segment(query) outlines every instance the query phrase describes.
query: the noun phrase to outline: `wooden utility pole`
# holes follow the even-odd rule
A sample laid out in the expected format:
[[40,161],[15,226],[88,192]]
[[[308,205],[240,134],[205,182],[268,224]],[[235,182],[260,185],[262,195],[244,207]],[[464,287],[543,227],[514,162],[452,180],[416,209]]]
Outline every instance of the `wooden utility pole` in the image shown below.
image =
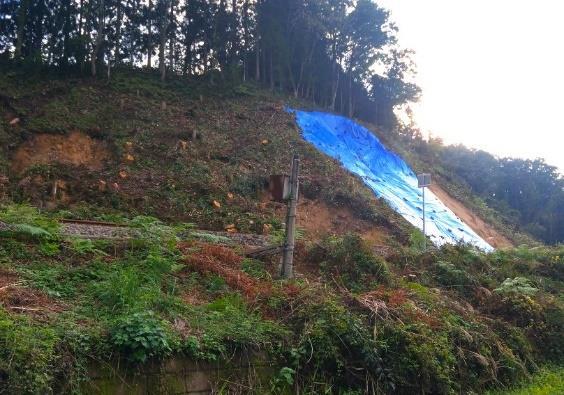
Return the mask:
[[298,180],[299,168],[299,159],[297,155],[294,155],[292,163],[290,182],[290,191],[286,223],[285,241],[283,250],[282,269],[282,277],[288,279],[293,277],[293,258],[295,234],[295,227],[299,184]]

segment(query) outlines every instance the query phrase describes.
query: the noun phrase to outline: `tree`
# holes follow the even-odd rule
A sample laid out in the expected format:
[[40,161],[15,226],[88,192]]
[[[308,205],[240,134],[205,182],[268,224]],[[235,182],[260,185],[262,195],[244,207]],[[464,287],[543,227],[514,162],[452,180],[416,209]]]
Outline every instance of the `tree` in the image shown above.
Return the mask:
[[371,85],[370,94],[372,99],[376,105],[377,123],[388,127],[392,127],[394,122],[394,117],[393,112],[395,107],[410,102],[418,101],[421,94],[421,89],[414,83],[408,82],[408,78],[415,74],[414,64],[411,58],[412,51],[404,50],[393,48],[384,57],[384,63],[389,67],[385,75],[373,74],[371,78]]
[[94,78],[97,74],[97,67],[98,57],[101,51],[102,45],[104,41],[105,31],[105,0],[98,0],[97,9],[96,39],[95,39],[91,55],[91,73]]
[[348,15],[345,26],[346,53],[343,61],[343,65],[348,77],[348,113],[351,118],[354,114],[354,98],[353,81],[360,82],[365,82],[370,73],[370,67],[374,64],[377,59],[379,52],[385,45],[393,43],[394,38],[386,28],[386,25],[388,21],[389,13],[369,0],[359,0],[354,10]]

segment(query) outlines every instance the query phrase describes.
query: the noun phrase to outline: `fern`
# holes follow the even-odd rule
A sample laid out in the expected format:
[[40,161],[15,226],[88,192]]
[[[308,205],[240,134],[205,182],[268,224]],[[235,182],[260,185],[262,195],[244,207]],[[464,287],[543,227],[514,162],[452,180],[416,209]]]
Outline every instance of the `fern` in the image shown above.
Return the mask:
[[6,224],[6,232],[14,234],[23,235],[33,238],[40,239],[52,239],[58,237],[59,225],[57,221],[44,215],[36,208],[26,205],[21,205],[13,204],[3,207],[0,211],[0,221]]
[[538,289],[526,278],[522,277],[516,277],[512,279],[508,278],[497,288],[493,290],[494,292],[505,295],[512,294],[521,294],[531,296],[537,293]]

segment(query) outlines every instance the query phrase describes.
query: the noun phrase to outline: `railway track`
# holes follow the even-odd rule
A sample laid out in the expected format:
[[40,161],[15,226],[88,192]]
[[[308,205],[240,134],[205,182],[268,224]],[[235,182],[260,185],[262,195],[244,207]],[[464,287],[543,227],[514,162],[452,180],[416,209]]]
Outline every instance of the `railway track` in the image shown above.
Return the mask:
[[[61,232],[66,235],[96,239],[128,239],[133,237],[137,234],[137,230],[129,227],[127,225],[111,222],[87,220],[62,219],[61,221]],[[250,248],[253,250],[257,249],[270,248],[270,243],[267,236],[255,234],[235,233],[216,231],[198,230],[193,233],[202,237],[205,241],[205,236],[219,236],[216,240],[216,242],[234,245],[242,245]]]
[[[126,240],[139,236],[138,230],[130,227],[126,225],[113,222],[90,220],[66,219],[59,220],[61,227],[60,231],[62,235],[82,238],[95,239]],[[248,256],[253,257],[257,257],[269,255],[279,252],[281,246],[272,245],[268,237],[264,235],[240,233],[234,233],[219,231],[197,230],[193,234],[196,238],[200,238],[206,240],[207,237],[214,238],[216,243],[234,245],[241,245],[247,247]],[[9,225],[0,221],[0,231],[9,230]]]
[[78,220],[65,219],[60,220],[61,226],[61,233],[68,236],[83,237],[93,239],[129,239],[135,235],[135,230],[128,227],[126,225],[109,222],[86,220]]

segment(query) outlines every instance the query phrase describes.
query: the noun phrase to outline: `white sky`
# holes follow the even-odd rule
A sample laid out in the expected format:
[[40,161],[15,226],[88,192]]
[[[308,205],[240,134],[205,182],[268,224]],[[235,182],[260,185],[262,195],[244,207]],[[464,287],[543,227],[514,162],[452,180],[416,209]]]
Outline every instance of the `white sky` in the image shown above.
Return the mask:
[[468,146],[483,149],[497,155],[528,158],[543,157],[550,164],[558,166],[564,174],[564,98],[564,0],[377,0],[378,4],[390,10],[392,19],[398,25],[400,45],[416,50],[415,58],[418,68],[417,80],[423,91],[423,98],[415,109],[416,119],[421,128],[443,138],[446,143],[462,143]]

